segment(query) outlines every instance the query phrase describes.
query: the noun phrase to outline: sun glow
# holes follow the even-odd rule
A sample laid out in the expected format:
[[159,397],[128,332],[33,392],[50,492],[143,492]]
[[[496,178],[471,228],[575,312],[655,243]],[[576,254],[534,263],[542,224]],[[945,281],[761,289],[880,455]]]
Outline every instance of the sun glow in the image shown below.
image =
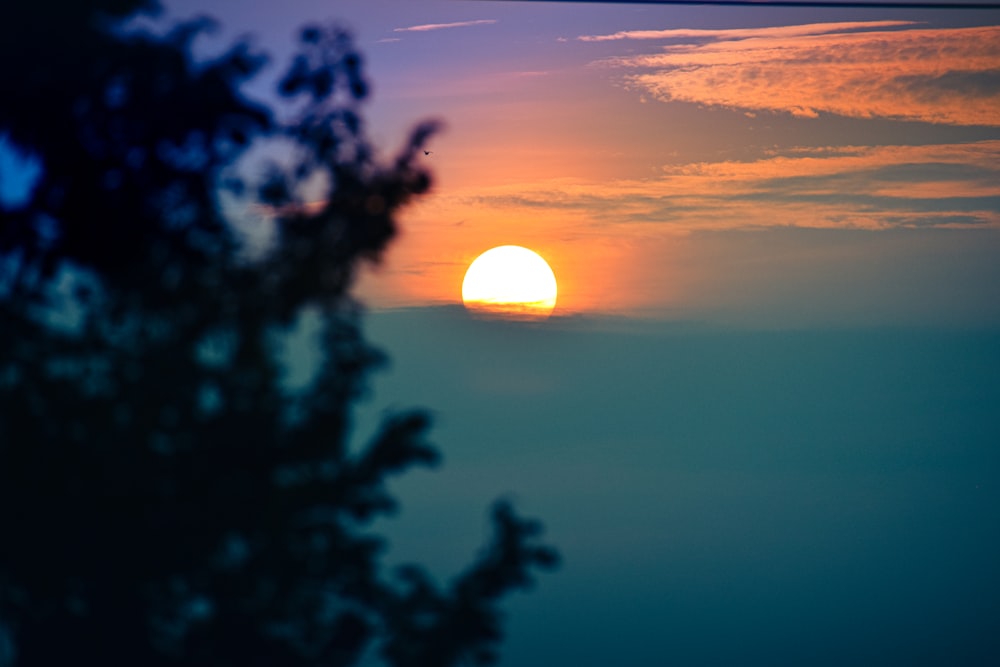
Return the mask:
[[545,319],[550,315],[556,304],[557,286],[555,276],[546,261],[534,251],[518,246],[509,245],[492,248],[480,255],[468,268],[462,286],[463,303],[470,312],[478,316],[493,316],[508,319]]

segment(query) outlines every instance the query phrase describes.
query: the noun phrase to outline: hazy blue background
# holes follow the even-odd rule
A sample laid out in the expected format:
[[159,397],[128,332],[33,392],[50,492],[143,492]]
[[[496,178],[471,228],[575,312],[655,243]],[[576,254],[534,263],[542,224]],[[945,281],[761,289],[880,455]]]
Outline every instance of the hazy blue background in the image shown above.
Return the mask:
[[389,525],[394,558],[425,560],[444,576],[456,570],[484,536],[486,499],[508,493],[525,512],[541,517],[566,560],[560,573],[544,577],[538,590],[509,604],[511,630],[502,665],[700,665],[991,664],[1000,654],[1000,451],[1000,334],[989,332],[888,328],[764,331],[702,325],[575,320],[534,327],[471,321],[459,310],[441,308],[371,314],[370,335],[392,352],[393,368],[376,382],[373,406],[425,404],[439,413],[435,438],[446,454],[439,471],[411,473],[396,484],[405,508]]

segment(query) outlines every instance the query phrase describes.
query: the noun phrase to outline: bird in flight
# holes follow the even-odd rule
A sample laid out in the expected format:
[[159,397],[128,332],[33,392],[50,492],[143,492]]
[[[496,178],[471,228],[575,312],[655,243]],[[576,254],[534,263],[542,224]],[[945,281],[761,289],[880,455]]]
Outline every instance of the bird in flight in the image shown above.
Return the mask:
[[425,150],[422,152],[426,155],[429,155],[433,152],[431,151]]

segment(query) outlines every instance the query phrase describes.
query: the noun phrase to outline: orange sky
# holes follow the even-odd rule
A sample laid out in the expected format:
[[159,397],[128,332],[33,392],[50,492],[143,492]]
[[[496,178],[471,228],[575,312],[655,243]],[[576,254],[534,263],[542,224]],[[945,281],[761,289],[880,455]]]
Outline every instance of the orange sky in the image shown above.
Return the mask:
[[756,231],[777,228],[882,230],[927,227],[1000,229],[1000,214],[995,205],[1000,193],[1000,141],[908,146],[827,146],[770,151],[754,160],[723,160],[661,166],[659,173],[644,179],[586,178],[587,169],[571,162],[562,170],[551,152],[522,166],[529,149],[495,150],[489,166],[476,170],[472,163],[461,164],[454,188],[449,186],[450,167],[438,168],[439,184],[434,193],[403,214],[403,235],[391,249],[384,267],[365,282],[365,294],[382,307],[458,302],[464,270],[478,254],[496,245],[517,244],[533,248],[548,260],[559,279],[559,314],[598,312],[636,313],[649,309],[665,310],[689,300],[677,292],[686,263],[681,251],[692,234]]
[[[427,161],[435,176],[435,190],[401,215],[402,232],[379,269],[362,277],[359,294],[374,308],[457,304],[466,267],[479,253],[502,243],[528,246],[547,257],[560,285],[557,313],[667,314],[698,311],[710,303],[749,309],[771,303],[779,292],[803,309],[816,295],[880,312],[892,311],[893,300],[920,300],[915,284],[933,291],[942,314],[954,303],[999,316],[1000,296],[982,286],[1000,251],[1000,15],[994,11],[847,10],[641,6],[597,3],[450,2],[443,3],[345,2],[333,9],[317,0],[287,4],[258,3],[228,19],[266,27],[261,36],[280,57],[303,18],[327,12],[355,28],[374,94],[363,110],[373,140],[388,160],[416,121],[440,118],[447,128],[432,140]],[[835,299],[818,280],[871,266],[883,268],[867,278],[879,288],[895,285],[878,305],[864,299],[874,288],[855,287]],[[196,14],[203,2],[170,0]]]
[[[250,31],[281,62],[305,20],[342,20],[355,30],[374,93],[362,110],[370,135],[388,161],[413,124],[428,117],[443,120],[447,129],[433,139],[426,159],[435,176],[434,191],[400,216],[402,231],[380,267],[362,278],[359,294],[374,309],[459,303],[463,274],[473,259],[494,245],[529,246],[549,260],[560,286],[557,314],[700,315],[709,310],[757,314],[757,320],[839,322],[846,316],[872,321],[943,321],[952,317],[1000,322],[1000,31],[1000,12],[986,11],[675,7],[613,3],[435,2],[296,0],[226,6],[223,41]],[[204,12],[206,0],[167,0],[184,17]]]
[[[376,307],[459,303],[463,271],[477,255],[495,245],[516,244],[532,248],[548,259],[559,281],[559,314],[665,312],[699,305],[686,287],[703,268],[685,255],[704,234],[723,234],[738,244],[746,231],[797,229],[888,230],[899,229],[1000,229],[1000,26],[934,27],[903,19],[798,24],[751,28],[687,29],[656,24],[604,33],[550,36],[553,56],[526,61],[499,49],[485,65],[422,70],[385,90],[381,105],[404,105],[418,117],[440,116],[448,128],[434,140],[427,160],[437,179],[434,192],[403,214],[403,234],[380,269],[363,280],[361,293]],[[470,24],[453,30],[478,30],[486,51],[494,25]],[[385,48],[405,48],[409,33],[389,44]],[[858,240],[855,259],[868,253]]]

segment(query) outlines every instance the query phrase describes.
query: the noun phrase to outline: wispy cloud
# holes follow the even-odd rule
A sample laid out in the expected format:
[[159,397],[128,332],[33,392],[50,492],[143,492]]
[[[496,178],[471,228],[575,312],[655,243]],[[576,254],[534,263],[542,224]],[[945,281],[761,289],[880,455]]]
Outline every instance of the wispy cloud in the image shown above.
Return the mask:
[[605,182],[568,182],[521,183],[457,194],[452,203],[456,210],[503,211],[507,218],[574,220],[573,228],[616,237],[661,233],[670,230],[681,232],[779,227],[882,229],[913,227],[1000,227],[1000,140],[967,143],[914,146],[848,146],[789,149],[751,161],[699,162],[665,167],[658,179]]
[[602,64],[640,71],[626,75],[627,84],[661,101],[679,101],[747,111],[787,112],[800,117],[817,117],[821,112],[861,118],[876,117],[957,125],[1000,126],[1000,26],[945,29],[907,28],[908,22],[877,22],[815,24],[754,29],[633,31],[579,37],[586,42],[631,39],[675,40],[654,54],[624,56],[606,59]]
[[612,34],[590,35],[577,36],[577,40],[588,42],[596,42],[626,40],[642,40],[657,39],[661,40],[686,39],[734,40],[752,38],[784,38],[877,28],[897,27],[915,25],[910,21],[870,21],[864,22],[822,23],[786,26],[751,28],[723,29],[677,29],[620,31]]
[[479,20],[474,20],[458,22],[444,23],[424,24],[399,28],[395,28],[393,32],[421,32],[445,29],[467,27],[481,25],[496,24],[498,21],[494,19],[481,19]]

